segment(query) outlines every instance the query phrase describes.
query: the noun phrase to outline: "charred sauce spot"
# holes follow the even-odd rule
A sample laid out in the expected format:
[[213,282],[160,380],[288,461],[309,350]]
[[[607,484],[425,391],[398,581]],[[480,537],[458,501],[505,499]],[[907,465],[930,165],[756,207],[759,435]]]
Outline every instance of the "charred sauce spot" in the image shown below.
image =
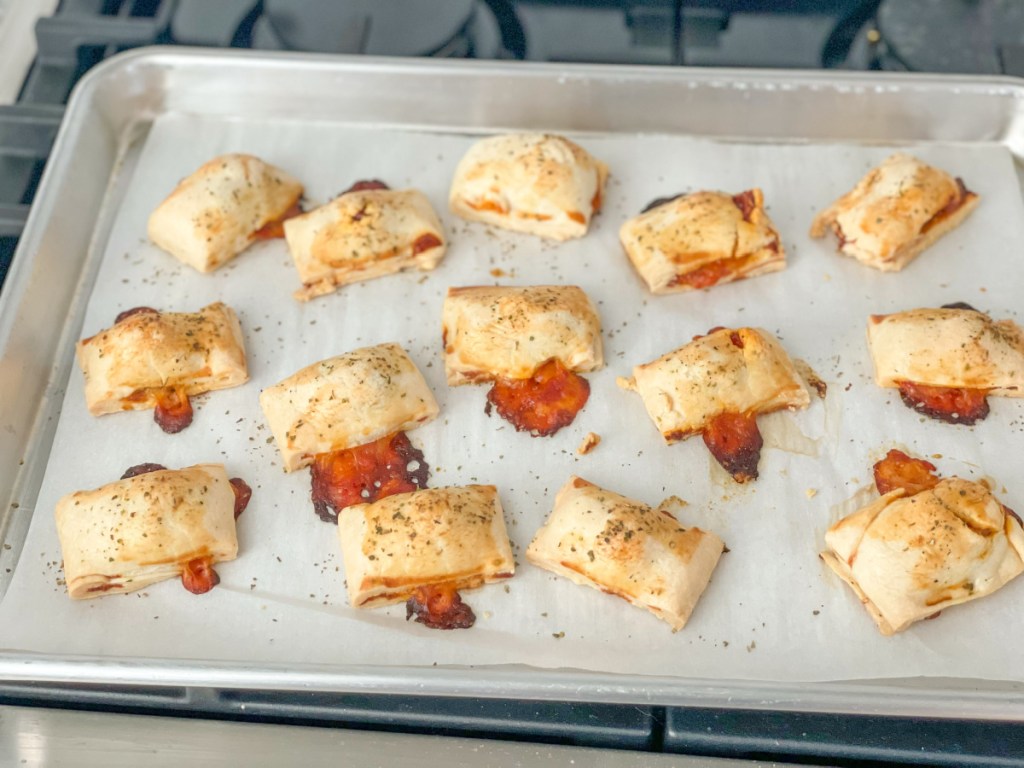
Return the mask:
[[873,466],[873,476],[879,493],[884,494],[901,487],[909,496],[933,488],[939,481],[935,466],[926,460],[911,457],[902,451],[891,449],[885,457]]
[[947,309],[953,309],[968,310],[978,312],[976,308],[965,302],[955,302],[953,303],[945,304],[940,308]]
[[949,423],[971,425],[987,417],[989,410],[987,399],[988,390],[980,389],[926,386],[905,381],[899,383],[899,390],[903,401],[907,406],[924,415]]
[[414,491],[427,487],[429,469],[422,452],[412,446],[405,432],[398,432],[368,444],[349,449],[319,454],[314,459],[311,469],[313,505],[318,517],[325,522],[337,523],[339,513],[345,508],[356,504],[372,502],[392,495]]
[[544,363],[528,379],[497,379],[488,394],[486,412],[490,413],[491,406],[496,408],[500,416],[513,425],[517,431],[529,431],[534,436],[550,436],[571,423],[589,399],[590,387],[588,381],[567,368],[554,358]]
[[716,326],[711,328],[704,334],[699,334],[692,337],[692,341],[695,341],[705,337],[722,330],[726,330],[724,326]]
[[240,478],[236,477],[229,480],[235,497],[234,502],[234,519],[237,520],[247,507],[252,495],[252,489],[245,481]]
[[144,313],[159,314],[158,310],[152,308],[147,306],[140,306],[132,308],[123,311],[116,316],[115,325],[134,315]]
[[476,618],[471,608],[463,602],[457,590],[452,585],[428,585],[416,589],[406,604],[406,620],[413,619],[429,628],[447,630],[469,628],[474,625]]
[[156,463],[142,463],[128,468],[123,474],[120,479],[128,479],[136,476],[166,469],[166,466]]
[[361,180],[357,181],[351,186],[339,194],[345,194],[353,192],[375,190],[387,190],[391,188],[384,182],[376,179],[370,180]]
[[752,213],[756,208],[756,199],[753,191],[748,190],[732,197],[732,201],[740,211],[744,220],[749,222]]
[[184,587],[193,594],[203,594],[209,591],[221,581],[215,569],[209,556],[192,559],[186,563],[182,572],[182,582]]
[[193,419],[193,410],[188,396],[183,388],[177,387],[171,387],[163,390],[157,394],[154,412],[154,419],[163,431],[170,434],[177,433],[189,426]]
[[657,198],[648,203],[641,211],[641,214],[646,213],[656,208],[676,200],[685,196],[685,193],[680,193],[678,194]]
[[756,423],[756,413],[724,413],[714,418],[703,432],[703,439],[709,450],[720,465],[730,473],[736,482],[743,483],[758,478],[758,466],[763,440]]
[[254,233],[253,238],[259,240],[264,240],[280,238],[284,238],[284,222],[290,219],[301,215],[304,213],[298,201],[295,201],[285,212],[275,219],[269,222]]

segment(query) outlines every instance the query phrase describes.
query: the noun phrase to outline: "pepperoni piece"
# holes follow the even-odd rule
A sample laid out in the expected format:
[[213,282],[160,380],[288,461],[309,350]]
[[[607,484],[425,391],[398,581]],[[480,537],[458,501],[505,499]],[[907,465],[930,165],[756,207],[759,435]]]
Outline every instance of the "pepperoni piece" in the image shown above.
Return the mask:
[[344,508],[356,504],[370,502],[392,495],[426,488],[430,470],[421,452],[413,446],[404,432],[398,432],[368,444],[349,449],[319,454],[315,458],[311,468],[313,505],[317,515],[325,522],[337,523],[338,515]]
[[756,207],[756,200],[753,191],[748,190],[732,197],[732,201],[740,211],[744,220],[749,222],[752,213]]
[[901,487],[909,496],[931,488],[939,483],[939,478],[935,473],[937,467],[925,460],[911,457],[902,451],[892,449],[887,453],[886,457],[875,464],[873,468],[874,480],[879,493],[884,494]]
[[351,186],[340,194],[346,194],[351,192],[375,190],[387,190],[391,188],[385,183],[379,180],[374,179],[372,180],[360,180],[356,182]]
[[158,310],[152,308],[147,306],[138,306],[123,311],[116,316],[115,324],[117,324],[131,316],[138,314],[145,313],[159,314]]
[[211,557],[205,556],[190,560],[185,565],[181,575],[183,586],[190,592],[194,594],[203,594],[209,591],[220,582],[219,574],[214,570]]
[[725,413],[713,418],[703,433],[703,439],[709,450],[720,465],[730,473],[736,482],[743,483],[758,478],[758,464],[763,441],[756,422],[756,413]]
[[415,616],[415,620],[429,628],[447,630],[469,628],[474,625],[476,617],[470,606],[463,602],[457,590],[451,585],[432,585],[417,588],[406,604],[406,621]]
[[157,471],[165,470],[166,466],[156,463],[142,463],[128,468],[123,474],[120,479],[127,479],[144,474]]
[[950,423],[971,425],[987,417],[989,410],[987,399],[988,390],[979,389],[927,386],[904,381],[899,383],[899,390],[904,403],[916,411],[930,417]]
[[245,481],[240,478],[236,477],[229,480],[233,490],[235,498],[234,503],[234,519],[237,520],[247,507],[252,495],[252,489]]
[[253,234],[253,238],[257,240],[264,240],[275,239],[284,237],[284,222],[292,218],[302,215],[303,211],[297,199],[281,216],[267,223]]
[[587,380],[566,368],[559,360],[553,358],[543,364],[528,379],[497,379],[487,396],[487,414],[494,406],[502,418],[509,422],[519,431],[529,431],[534,436],[549,436],[573,422],[576,415],[584,406],[589,398],[590,386]]
[[154,412],[154,419],[163,431],[170,434],[177,433],[189,426],[193,419],[193,409],[184,388],[179,387],[165,388],[158,394]]
[[431,249],[436,248],[442,245],[442,241],[433,234],[428,233],[421,236],[414,241],[412,249],[414,256]]

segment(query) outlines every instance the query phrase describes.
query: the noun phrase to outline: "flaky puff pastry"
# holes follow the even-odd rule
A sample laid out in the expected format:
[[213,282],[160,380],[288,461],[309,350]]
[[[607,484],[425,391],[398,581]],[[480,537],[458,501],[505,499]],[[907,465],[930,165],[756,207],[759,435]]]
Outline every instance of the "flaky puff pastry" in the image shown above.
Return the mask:
[[160,470],[113,482],[91,491],[79,491],[60,498],[56,507],[56,521],[69,597],[79,599],[138,590],[160,581],[178,577],[190,561],[203,557],[214,563],[236,559],[238,550],[235,521],[235,494],[223,466],[219,464],[202,464],[178,470]]
[[426,196],[418,190],[363,189],[344,193],[330,202],[306,214],[287,220],[284,225],[285,239],[303,285],[294,295],[298,299],[304,301],[335,291],[341,286],[410,269],[431,270],[441,261],[446,249],[443,227]]
[[711,191],[703,191],[656,202],[641,214],[625,222],[620,229],[620,240],[631,262],[653,294],[662,294],[699,289],[782,270],[786,265],[786,256],[778,233],[765,211],[762,191],[757,188],[735,195]]
[[411,429],[435,418],[439,411],[437,403],[420,371],[401,346],[392,343],[363,348],[318,362],[299,371],[260,393],[260,403],[282,456],[286,473],[310,465],[315,455],[360,446],[396,432]]
[[373,503],[350,506],[339,516],[338,527],[350,604],[355,607],[370,607],[406,601],[418,587],[445,585],[457,590],[474,588],[513,576],[515,565],[496,488],[489,485],[426,489],[387,497]]
[[987,390],[989,394],[1024,398],[1024,331],[1011,320],[994,321],[986,314],[970,309],[943,308],[935,309],[922,308],[891,314],[870,316],[867,329],[868,343],[874,365],[876,382],[883,387],[898,387],[903,381],[930,386]]
[[623,598],[633,605],[646,609],[678,631],[684,627],[708,583],[725,546],[718,536],[695,527],[685,528],[665,509],[651,507],[606,490],[574,475],[558,492],[552,512],[527,549],[526,556],[531,563],[583,585]]
[[585,236],[593,215],[601,208],[604,186],[608,173],[607,166],[593,157],[577,144],[561,136],[536,133],[520,133],[486,138],[473,145],[457,166],[450,190],[449,201],[451,211],[464,218],[560,241]]
[[575,374],[593,371],[603,367],[603,357],[600,319],[588,296],[577,286],[483,286],[449,288],[443,307],[442,316],[446,374],[449,386],[492,381],[498,378],[522,379],[530,377],[541,364],[554,358]]
[[90,414],[100,415],[129,410],[154,408],[162,391],[180,386],[188,396],[241,385],[249,379],[240,325],[235,312],[225,304],[217,302],[193,313],[180,313],[143,311],[126,317],[112,327],[77,343],[76,356],[85,379],[85,397]]
[[992,594],[1024,570],[1024,532],[1019,521],[981,484],[957,478],[941,479],[935,487],[910,495],[902,488],[893,489],[871,504],[834,524],[825,535],[826,551],[820,556],[855,591],[883,635],[890,635],[951,606]]
[[724,413],[767,413],[786,408],[792,410],[809,407],[810,396],[792,361],[777,340],[766,331],[754,328],[727,329],[723,328],[696,339],[688,344],[653,361],[634,368],[632,384],[642,399],[646,409],[667,443],[671,444],[703,431],[714,418]]
[[809,233],[813,238],[821,238],[831,229],[839,239],[839,250],[865,264],[882,271],[898,271],[941,237],[959,225],[977,206],[980,197],[966,189],[962,181],[909,155],[898,153],[888,158],[862,178],[855,188],[816,216]]
[[239,254],[255,241],[260,230],[269,224],[277,222],[296,206],[303,192],[302,184],[282,170],[250,155],[228,154],[211,160],[180,182],[171,195],[154,210],[148,221],[148,235],[156,245],[201,272],[210,272]]

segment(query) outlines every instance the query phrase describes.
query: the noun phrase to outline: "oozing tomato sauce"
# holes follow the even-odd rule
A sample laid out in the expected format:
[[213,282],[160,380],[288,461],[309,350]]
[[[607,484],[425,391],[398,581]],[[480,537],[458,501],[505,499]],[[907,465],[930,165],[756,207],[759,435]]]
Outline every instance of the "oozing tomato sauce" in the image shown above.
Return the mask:
[[590,386],[586,380],[564,366],[556,358],[543,363],[528,379],[497,379],[488,395],[488,412],[493,405],[501,416],[519,431],[529,431],[535,436],[549,436],[571,423],[589,399]]

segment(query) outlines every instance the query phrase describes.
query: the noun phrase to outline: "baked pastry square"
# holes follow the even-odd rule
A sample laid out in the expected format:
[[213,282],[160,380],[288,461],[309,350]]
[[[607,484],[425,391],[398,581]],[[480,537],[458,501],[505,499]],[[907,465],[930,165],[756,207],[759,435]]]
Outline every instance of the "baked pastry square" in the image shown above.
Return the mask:
[[898,153],[889,157],[860,180],[856,187],[815,217],[810,232],[811,237],[821,238],[830,230],[838,237],[840,251],[871,267],[884,271],[899,271],[919,254],[957,226],[976,208],[980,198],[965,187],[962,180],[906,154]]
[[368,444],[393,433],[415,427],[434,419],[439,411],[437,403],[421,373],[402,347],[393,342],[360,349],[324,360],[302,369],[260,394],[260,403],[282,456],[286,473],[294,471],[312,463],[316,455]]
[[589,384],[579,373],[596,370],[603,365],[600,319],[586,294],[576,286],[497,286],[450,288],[442,312],[446,375],[449,385],[494,382],[488,396],[487,412],[493,407],[518,430],[531,432],[535,436],[549,436],[571,423],[589,398]]
[[349,601],[353,607],[372,607],[406,601],[421,587],[446,587],[454,590],[471,589],[514,575],[515,565],[496,488],[489,485],[466,486],[422,490],[391,496],[373,503],[349,507],[339,519],[338,530],[344,562]]
[[473,145],[457,166],[450,190],[449,201],[451,211],[464,218],[560,241],[585,236],[593,216],[601,209],[604,185],[608,174],[608,167],[570,140],[556,135],[536,133],[519,133],[486,138]]
[[941,480],[930,474],[935,466],[893,450],[883,462],[902,464],[898,469],[876,467],[876,476],[889,477],[895,472],[908,475],[913,482],[879,483],[879,491],[890,488],[877,500],[831,526],[825,536],[826,549],[820,557],[855,591],[883,635],[892,635],[947,608],[992,594],[1024,571],[1024,531],[1017,516],[997,500],[985,485],[955,477]]
[[71,493],[58,500],[55,514],[69,596],[76,600],[139,590],[160,581],[181,576],[190,592],[203,592],[218,582],[212,564],[236,559],[238,551],[236,531],[236,491],[222,464],[202,464],[178,470],[159,469],[128,477],[93,490]]
[[696,527],[685,528],[665,509],[652,507],[606,490],[574,475],[558,492],[552,512],[527,549],[526,556],[531,563],[583,585],[623,598],[633,605],[646,609],[678,631],[685,626],[700,597],[706,588],[725,546],[719,536]]
[[441,261],[446,249],[443,227],[426,196],[417,189],[391,190],[378,181],[368,184],[364,182],[311,212],[288,220],[284,226],[285,238],[304,287],[293,294],[302,302],[335,291],[341,286],[410,269],[431,270]]
[[1024,397],[1024,330],[1011,320],[994,321],[991,317],[966,305],[960,304],[934,309],[923,308],[885,315],[870,315],[867,329],[868,345],[874,365],[876,382],[879,386],[899,388],[904,402],[916,410],[929,416],[954,423],[972,424],[988,415],[987,395]]
[[763,193],[756,188],[736,195],[712,191],[703,191],[655,201],[639,215],[626,221],[620,229],[620,240],[631,262],[653,294],[662,294],[700,289],[782,270],[786,265],[786,255],[778,233],[764,209]]
[[577,286],[482,286],[449,288],[444,304],[442,316],[446,376],[450,386],[492,381],[498,378],[524,379],[532,375],[541,364],[555,358],[571,371],[581,373],[597,370],[603,366],[603,357],[600,319],[589,297]]
[[302,184],[282,170],[249,154],[229,154],[212,159],[180,182],[170,196],[153,211],[148,222],[148,235],[157,246],[201,272],[210,272],[235,257],[258,239],[279,236],[280,222],[288,216],[301,212],[298,206],[303,190]]
[[76,357],[85,379],[85,397],[89,412],[96,416],[130,410],[154,408],[156,420],[165,431],[176,432],[191,422],[192,411],[188,398],[197,394],[241,385],[249,379],[240,323],[235,312],[225,304],[217,302],[192,313],[160,312],[150,308],[138,307],[120,314],[112,327],[76,343]]
[[756,415],[784,409],[794,410],[809,407],[810,396],[792,361],[777,340],[766,331],[754,328],[718,328],[653,361],[633,368],[633,380],[624,383],[639,394],[649,415],[668,445],[702,432],[705,443],[718,462],[740,483],[756,478],[762,439],[756,423]]

